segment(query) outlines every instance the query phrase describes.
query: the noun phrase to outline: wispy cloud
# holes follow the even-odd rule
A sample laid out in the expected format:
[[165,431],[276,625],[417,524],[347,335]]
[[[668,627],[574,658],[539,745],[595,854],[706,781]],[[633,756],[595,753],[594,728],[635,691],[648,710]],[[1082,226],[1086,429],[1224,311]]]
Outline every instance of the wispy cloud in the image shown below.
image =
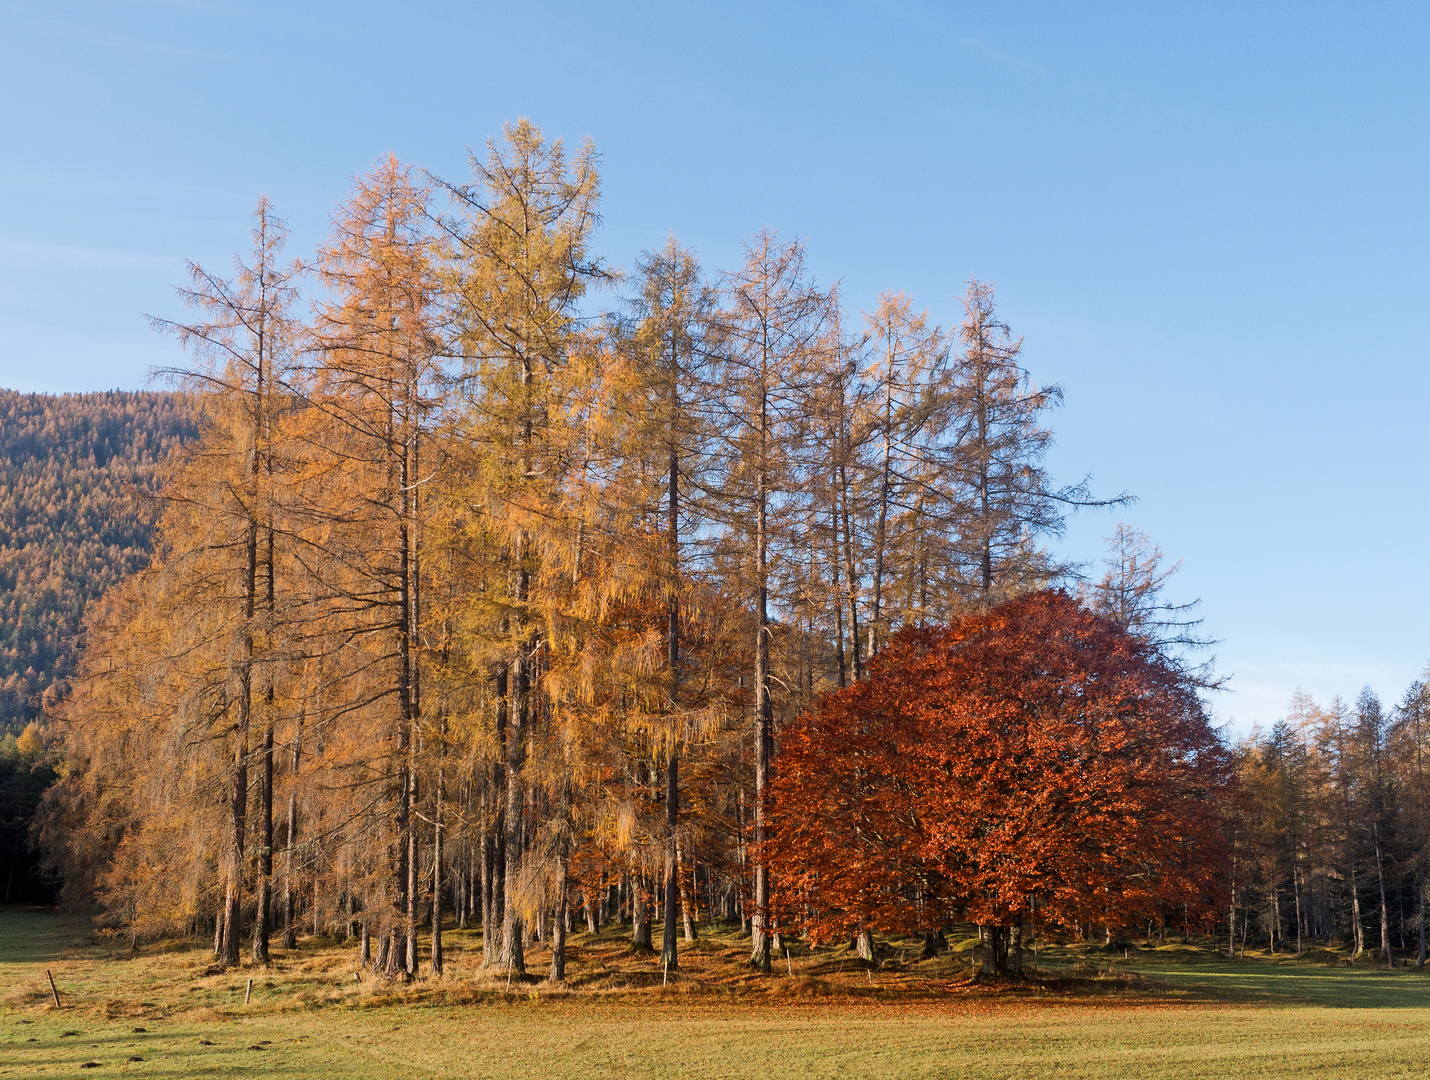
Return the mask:
[[164,267],[173,265],[176,257],[171,255],[90,245],[71,244],[11,237],[0,237],[0,258],[13,269],[37,265],[49,268],[68,268],[92,270],[111,270]]
[[932,17],[924,11],[895,0],[866,0],[868,6],[903,21],[922,39],[927,40],[931,38],[982,60],[991,66],[1003,69],[1029,79],[1044,79],[1049,74],[1043,65],[1025,56],[1012,52],[975,35],[965,34],[947,29],[940,20]]

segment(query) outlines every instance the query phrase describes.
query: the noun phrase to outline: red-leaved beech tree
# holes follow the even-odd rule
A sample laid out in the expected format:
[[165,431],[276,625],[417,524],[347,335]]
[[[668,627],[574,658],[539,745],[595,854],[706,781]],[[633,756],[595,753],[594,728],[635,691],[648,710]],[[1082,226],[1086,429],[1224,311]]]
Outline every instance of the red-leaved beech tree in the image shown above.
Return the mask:
[[766,854],[779,872],[778,916],[819,940],[877,930],[933,933],[955,918],[979,924],[984,974],[1019,973],[1024,940],[1031,925],[1100,926],[1109,934],[1154,917],[1196,923],[1220,908],[1226,855],[1218,827],[1230,776],[1226,754],[1185,676],[1142,640],[1083,607],[1063,591],[1040,591],[959,620],[944,629],[902,631],[877,656],[868,679],[827,696],[782,738],[781,769],[773,785],[773,830]]

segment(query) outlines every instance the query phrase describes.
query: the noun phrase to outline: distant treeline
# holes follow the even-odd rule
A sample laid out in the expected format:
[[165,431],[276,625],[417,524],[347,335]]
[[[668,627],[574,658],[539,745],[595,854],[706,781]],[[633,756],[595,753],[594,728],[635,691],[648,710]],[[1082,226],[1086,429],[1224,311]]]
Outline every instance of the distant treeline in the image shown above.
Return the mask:
[[1378,954],[1387,962],[1410,955],[1420,967],[1426,963],[1426,890],[1430,851],[1430,691],[1417,680],[1390,709],[1367,687],[1352,705],[1338,697],[1325,705],[1298,691],[1285,719],[1235,747],[1240,786],[1227,827],[1232,846],[1229,950],[1251,944],[1294,953],[1340,938],[1355,954]]
[[147,563],[158,506],[147,497],[156,493],[163,464],[177,446],[198,433],[198,417],[192,397],[182,393],[116,391],[55,396],[0,390],[0,731],[18,735],[28,722],[39,717],[45,699],[54,699],[75,671],[78,637],[87,607],[110,587]]

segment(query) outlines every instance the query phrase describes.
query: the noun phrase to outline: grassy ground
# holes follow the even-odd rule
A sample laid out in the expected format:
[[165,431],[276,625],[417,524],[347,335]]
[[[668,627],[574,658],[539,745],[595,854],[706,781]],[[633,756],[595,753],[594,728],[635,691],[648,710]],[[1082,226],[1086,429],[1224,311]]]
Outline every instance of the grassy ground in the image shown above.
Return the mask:
[[[1196,946],[1170,946],[1122,958],[1074,945],[1040,951],[1040,977],[1017,987],[987,988],[969,982],[969,941],[936,960],[919,961],[913,942],[889,942],[877,965],[864,965],[842,950],[796,951],[772,977],[758,977],[743,967],[746,944],[731,934],[710,933],[682,955],[682,972],[665,985],[654,957],[635,953],[614,933],[573,938],[570,990],[479,972],[480,937],[450,932],[448,973],[406,986],[386,986],[357,972],[355,947],[316,939],[277,955],[271,967],[209,975],[210,951],[185,942],[139,948],[96,940],[76,923],[48,914],[0,909],[0,1076],[389,1077],[399,1074],[475,1077],[854,1077],[1279,1077],[1322,1075],[1340,1078],[1421,1076],[1430,1068],[1430,975],[1338,965],[1336,955],[1318,955],[1319,963],[1258,957],[1232,963]],[[60,988],[62,1008],[53,1005],[46,968]],[[545,970],[539,946],[530,959],[532,971]]]

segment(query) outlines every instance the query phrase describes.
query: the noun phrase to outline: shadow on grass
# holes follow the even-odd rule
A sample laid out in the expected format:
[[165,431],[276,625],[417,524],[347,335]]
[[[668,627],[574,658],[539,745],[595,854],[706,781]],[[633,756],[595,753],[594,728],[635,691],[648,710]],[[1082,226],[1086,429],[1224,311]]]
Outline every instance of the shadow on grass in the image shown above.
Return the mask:
[[45,909],[8,907],[0,909],[0,965],[9,964],[40,963],[58,959],[75,946],[78,940],[74,923]]
[[1339,1008],[1430,1008],[1430,975],[1409,971],[1389,972],[1258,962],[1162,966],[1152,963],[1134,965],[1137,971],[1175,989],[1213,998],[1274,1004],[1310,1004]]

